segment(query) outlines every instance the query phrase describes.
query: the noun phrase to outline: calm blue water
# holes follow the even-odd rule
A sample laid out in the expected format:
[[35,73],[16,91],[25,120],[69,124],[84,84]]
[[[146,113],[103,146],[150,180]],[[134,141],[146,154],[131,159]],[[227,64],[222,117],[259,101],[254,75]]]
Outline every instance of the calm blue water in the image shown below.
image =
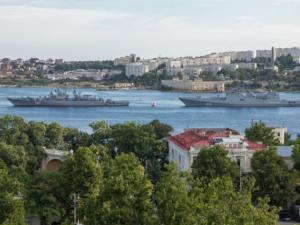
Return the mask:
[[[158,119],[173,126],[175,132],[182,132],[185,128],[198,127],[230,127],[243,132],[245,128],[249,126],[252,120],[261,120],[272,126],[278,126],[282,125],[287,126],[290,132],[294,135],[300,132],[300,108],[267,108],[263,109],[259,108],[244,109],[232,108],[185,108],[183,104],[178,100],[178,96],[192,96],[198,94],[175,93],[171,93],[155,91],[141,90],[99,91],[92,89],[81,89],[82,93],[87,94],[95,94],[107,98],[111,98],[115,100],[130,100],[130,107],[112,108],[55,108],[33,107],[13,107],[5,98],[9,96],[39,96],[46,95],[53,89],[49,88],[0,88],[0,116],[7,114],[19,115],[28,120],[51,122],[55,121],[61,123],[62,125],[81,129],[90,132],[89,123],[98,120],[104,120],[111,124],[120,123],[127,121],[136,121],[140,123],[147,123],[154,119]],[[300,99],[300,93],[281,93],[281,98],[294,99]],[[157,101],[157,108],[150,107],[153,101]]]

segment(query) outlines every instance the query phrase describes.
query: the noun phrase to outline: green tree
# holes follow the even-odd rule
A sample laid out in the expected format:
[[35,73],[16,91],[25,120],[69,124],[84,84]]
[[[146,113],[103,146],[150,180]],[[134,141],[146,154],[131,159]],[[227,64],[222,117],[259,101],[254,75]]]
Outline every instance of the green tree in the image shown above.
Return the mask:
[[16,145],[20,145],[25,146],[28,142],[28,137],[26,133],[26,132],[28,128],[27,124],[23,119],[22,117],[16,116],[6,115],[1,118],[0,119],[0,128],[1,132],[0,134],[1,140],[7,143],[7,144]]
[[157,138],[163,133],[157,134],[156,131],[155,126],[147,124],[145,125],[141,125],[133,122],[129,122],[124,124],[119,124],[112,126],[111,143],[110,143],[112,150],[116,150],[118,154],[119,153],[134,153],[138,158],[142,164],[146,169],[151,179],[154,181],[158,178],[162,167],[167,161],[168,151],[168,147],[166,142]]
[[173,131],[173,129],[170,125],[162,123],[158,120],[157,119],[152,121],[148,124],[154,128],[154,131],[156,135],[157,139],[161,139],[167,137],[169,137],[170,136],[172,131]]
[[57,123],[52,123],[48,125],[45,133],[46,145],[49,148],[57,148],[61,147],[61,146],[63,142],[63,128]]
[[16,167],[20,167],[25,169],[27,164],[27,156],[25,151],[23,147],[21,146],[16,146],[8,145],[2,142],[0,142],[0,160],[2,160],[9,168]]
[[145,175],[143,166],[141,165],[133,154],[121,154],[112,161],[108,173],[103,182],[104,184],[104,190],[97,198],[93,198],[89,205],[92,201],[92,207],[87,205],[86,208],[86,219],[83,223],[88,225],[109,224],[121,225],[144,224],[153,224],[153,206],[151,202],[152,185]]
[[297,64],[294,60],[292,56],[290,54],[286,56],[283,55],[277,58],[276,63],[278,65],[280,69],[293,69]]
[[41,122],[29,122],[29,130],[28,130],[30,142],[35,146],[44,146],[45,142],[46,126],[47,125]]
[[21,183],[14,178],[10,177],[7,170],[1,167],[0,172],[0,224],[3,225],[24,225],[26,224],[24,207],[23,202],[23,201],[20,197],[20,192],[22,188],[22,187]]
[[88,133],[77,130],[79,129],[69,128],[64,128],[63,135],[65,146],[66,149],[71,149],[75,150],[79,148],[80,147],[86,147],[90,146],[91,142],[91,139]]
[[298,171],[300,171],[300,145],[299,141],[300,139],[299,137],[296,141],[292,151],[292,156],[294,163],[294,168]]
[[62,177],[64,177],[64,184],[66,192],[69,196],[75,193],[82,197],[94,191],[99,189],[101,184],[102,170],[101,166],[97,166],[97,159],[95,155],[90,148],[85,147],[81,147],[63,163],[61,170]]
[[251,141],[263,142],[265,144],[271,146],[269,145],[274,145],[278,144],[276,140],[274,139],[274,135],[272,129],[273,128],[268,128],[265,123],[261,122],[256,122],[252,124],[251,125],[249,128],[246,128],[245,133],[247,139]]
[[112,131],[111,127],[104,121],[97,121],[95,122],[94,122],[89,125],[92,129],[93,131],[92,138],[94,142],[94,143],[107,144],[111,135]]
[[277,153],[276,148],[272,147],[270,149],[263,151],[256,152],[253,157],[252,162],[253,175],[256,180],[256,184],[257,188],[254,193],[255,198],[260,197],[264,197],[269,196],[271,204],[285,208],[289,206],[289,204],[293,203],[297,196],[295,192],[296,180],[295,176],[293,172],[288,170],[287,166],[282,158],[283,157],[278,156]]
[[192,224],[193,218],[193,209],[191,208],[189,196],[189,187],[184,176],[178,169],[177,165],[171,162],[166,168],[166,170],[160,178],[155,186],[154,199],[156,203],[157,208],[157,212],[159,220],[159,224],[166,225],[171,224],[173,225]]
[[53,172],[52,173],[41,171],[36,173],[32,176],[25,195],[26,201],[27,211],[32,215],[38,215],[40,218],[43,225],[51,225],[55,222],[57,223],[62,221],[65,216],[66,211],[65,208],[64,199],[65,197],[64,186],[61,185],[62,183],[60,174]]
[[[213,180],[207,185],[196,182],[192,185],[192,189],[190,194],[190,198],[193,204],[192,207],[194,211],[193,215],[196,222],[195,224],[219,224],[234,225],[238,224],[253,225],[276,225],[278,222],[278,209],[274,207],[269,207],[267,199],[259,199],[256,206],[252,205],[251,192],[236,192],[232,180],[226,176],[222,178],[217,178]],[[254,186],[250,184],[250,189]]]
[[211,148],[205,148],[200,151],[197,157],[194,161],[192,165],[192,172],[193,176],[199,179],[204,179],[209,181],[219,177],[224,177],[228,176],[234,179],[239,176],[239,166],[234,162],[230,160],[227,156],[227,151],[223,147],[219,146],[215,146]]

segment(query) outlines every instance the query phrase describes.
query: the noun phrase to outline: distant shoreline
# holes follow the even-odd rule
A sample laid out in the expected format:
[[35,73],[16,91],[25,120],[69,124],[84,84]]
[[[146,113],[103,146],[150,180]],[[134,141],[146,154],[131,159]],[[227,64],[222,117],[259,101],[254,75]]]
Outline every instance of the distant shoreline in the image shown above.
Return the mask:
[[[70,89],[74,88],[87,89],[94,89],[100,92],[103,91],[110,91],[129,90],[153,90],[162,92],[173,93],[193,93],[197,94],[206,93],[218,93],[222,94],[227,92],[205,91],[200,91],[180,90],[173,89],[167,90],[161,90],[160,88],[146,87],[128,88],[130,89],[122,88],[109,88],[101,90],[96,89],[100,87],[95,87],[83,85],[73,85],[75,86],[69,85],[60,85],[62,84],[56,85],[10,85],[6,85],[0,84],[0,88],[65,88]],[[300,90],[294,90],[296,91],[288,90],[273,90],[274,92],[287,93],[300,93]],[[254,92],[257,90],[250,90]],[[226,91],[230,91],[230,88],[229,90]]]

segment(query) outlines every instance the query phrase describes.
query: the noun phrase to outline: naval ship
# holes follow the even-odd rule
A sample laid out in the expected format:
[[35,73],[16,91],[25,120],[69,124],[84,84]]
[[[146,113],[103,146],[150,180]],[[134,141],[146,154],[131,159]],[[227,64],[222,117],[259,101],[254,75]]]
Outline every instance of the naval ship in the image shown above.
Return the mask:
[[129,106],[129,101],[116,101],[109,99],[104,99],[94,95],[83,95],[79,92],[75,90],[73,92],[70,96],[66,90],[56,89],[58,90],[53,91],[52,90],[48,96],[34,97],[8,97],[7,99],[15,106],[37,106],[60,107],[102,107]]
[[179,99],[188,107],[300,107],[300,100],[296,101],[292,100],[281,100],[278,93],[274,92],[255,93],[253,92],[231,92],[224,95],[217,95],[216,97],[204,98],[200,96],[198,97],[180,97]]

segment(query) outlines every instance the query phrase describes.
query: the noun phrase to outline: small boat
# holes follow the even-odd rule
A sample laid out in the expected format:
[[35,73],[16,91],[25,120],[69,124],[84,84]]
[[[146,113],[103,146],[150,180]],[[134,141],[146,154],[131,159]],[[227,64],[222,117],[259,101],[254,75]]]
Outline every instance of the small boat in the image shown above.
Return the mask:
[[155,102],[152,102],[151,106],[154,107],[158,106],[156,105],[158,104],[154,101]]

